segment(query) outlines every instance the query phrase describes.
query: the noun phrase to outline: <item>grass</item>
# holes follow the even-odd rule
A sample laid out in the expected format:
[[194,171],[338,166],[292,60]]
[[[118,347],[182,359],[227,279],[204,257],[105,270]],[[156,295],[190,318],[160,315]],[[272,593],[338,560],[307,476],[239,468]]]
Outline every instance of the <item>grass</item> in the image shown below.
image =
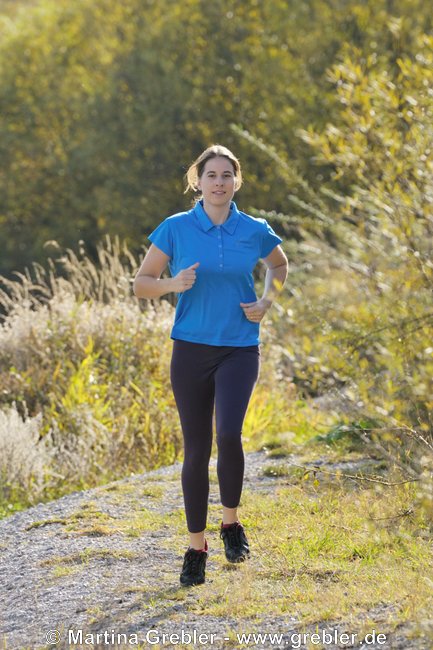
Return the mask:
[[[125,483],[96,489],[101,497],[121,506],[127,504],[128,510],[123,517],[113,520],[101,511],[102,505],[95,496],[69,517],[36,522],[32,527],[60,523],[71,535],[105,526],[107,535],[139,536],[156,529],[167,531],[166,537],[158,544],[168,549],[178,549],[176,565],[171,572],[164,571],[158,585],[119,585],[119,593],[132,594],[134,599],[133,609],[140,608],[144,616],[153,616],[156,611],[176,632],[191,618],[201,617],[206,630],[206,616],[237,621],[236,630],[244,633],[263,632],[262,617],[270,617],[287,630],[287,621],[292,621],[297,631],[310,633],[316,627],[320,630],[340,624],[345,631],[362,636],[374,630],[389,635],[401,624],[415,624],[410,634],[428,639],[432,632],[428,621],[433,602],[431,576],[433,572],[432,542],[428,533],[429,523],[422,509],[413,508],[417,495],[416,485],[411,483],[393,486],[354,482],[349,491],[343,476],[321,482],[311,476],[295,481],[277,478],[272,494],[262,494],[244,489],[240,513],[251,543],[252,558],[240,566],[226,563],[219,534],[220,506],[210,503],[207,533],[210,548],[205,585],[190,590],[180,588],[177,581],[183,553],[187,542],[185,516],[182,508],[172,510],[166,514],[158,513],[158,505],[165,497],[164,483],[171,477],[160,477],[161,484],[142,485],[142,493],[149,493],[156,510],[144,509],[139,499],[130,499],[140,487]],[[101,563],[107,558],[134,561],[134,552],[107,547],[46,559],[42,565],[52,567],[51,579],[58,580],[75,575],[90,563]],[[234,630],[227,628],[227,647],[239,647]],[[216,475],[211,469],[211,491],[217,493]],[[98,623],[98,610],[90,614],[93,623]]]
[[[174,310],[167,301],[140,302],[131,294],[130,279],[139,264],[119,241],[107,241],[98,247],[99,263],[95,264],[83,253],[78,257],[71,251],[49,265],[49,271],[37,266],[14,282],[0,277],[0,304],[4,312],[0,324],[0,516],[6,516],[23,507],[57,498],[69,492],[106,484],[122,476],[132,475],[180,460],[182,456],[182,438],[178,416],[169,381],[169,368],[171,345],[169,334]],[[278,366],[272,343],[268,342],[261,369],[261,377],[251,400],[243,432],[246,450],[259,447],[263,437],[282,432],[289,420],[300,437],[305,436],[307,414],[294,406],[295,392],[287,382],[279,383],[276,378]]]
[[[241,565],[228,565],[224,557],[218,534],[220,508],[211,504],[209,510],[208,536],[210,547],[206,583],[192,593],[172,586],[146,587],[146,608],[167,608],[172,601],[182,602],[190,615],[237,618],[239,629],[245,630],[252,623],[259,630],[261,617],[265,614],[277,617],[294,616],[304,627],[325,622],[345,622],[346,628],[360,634],[371,626],[366,617],[373,608],[384,611],[381,631],[389,634],[398,624],[418,621],[421,629],[433,604],[430,575],[433,569],[431,542],[424,534],[426,522],[410,512],[415,490],[411,484],[384,490],[375,486],[348,492],[338,480],[334,485],[321,486],[320,490],[311,482],[276,488],[274,495],[266,496],[244,491],[241,510],[242,520],[248,529],[254,558]],[[168,548],[185,546],[185,524],[183,512],[164,516],[171,532],[165,543]],[[385,619],[392,610],[392,618]]]
[[135,558],[135,554],[128,550],[119,550],[107,548],[105,549],[98,549],[88,548],[82,551],[63,556],[54,556],[46,560],[40,561],[40,566],[54,567],[54,571],[58,573],[58,567],[65,565],[86,565],[93,561],[103,561],[108,558],[111,558],[121,560],[132,560]]
[[400,604],[400,620],[409,620],[418,612],[432,604],[431,585],[426,578],[432,572],[431,544],[418,534],[422,523],[399,518],[380,521],[380,517],[394,517],[411,504],[410,489],[396,490],[391,506],[388,494],[379,495],[369,490],[361,490],[356,498],[342,490],[326,490],[323,494],[297,487],[280,488],[273,497],[248,493],[244,495],[242,512],[243,520],[251,531],[250,536],[258,563],[248,563],[236,568],[242,578],[228,584],[224,572],[215,576],[211,586],[203,590],[194,606],[196,612],[221,616],[234,615],[244,617],[260,615],[266,601],[266,613],[275,615],[291,613],[306,624],[324,620],[355,617],[373,606],[385,603]]
[[[51,500],[71,491],[86,489],[182,459],[182,439],[178,416],[169,382],[170,341],[169,334],[174,308],[166,301],[139,302],[131,293],[130,280],[139,263],[122,243],[108,239],[98,246],[98,260],[95,264],[82,250],[78,256],[70,250],[43,269],[39,265],[15,281],[1,279],[0,302],[4,311],[0,335],[0,517],[36,503]],[[410,420],[397,421],[404,395],[388,406],[395,415],[384,423],[378,421],[370,379],[378,378],[375,367],[368,371],[358,359],[346,360],[329,328],[318,331],[311,306],[328,296],[317,278],[313,276],[305,287],[306,303],[286,295],[277,307],[268,313],[262,331],[263,349],[260,378],[252,396],[243,427],[243,441],[246,452],[266,448],[271,456],[282,459],[310,439],[329,447],[326,453],[343,454],[368,447],[370,455],[377,446],[381,456],[405,465],[414,476],[426,475],[431,458],[430,437],[410,427]],[[369,445],[363,438],[369,434],[370,425],[384,428],[384,437]],[[334,272],[327,285],[331,293],[343,278]],[[299,312],[299,330],[283,314]],[[314,399],[324,393],[326,407],[318,407]],[[322,315],[326,322],[327,297]],[[391,379],[382,385],[392,389]],[[272,472],[284,472],[283,465]],[[433,501],[426,489],[425,499]]]
[[[240,619],[258,619],[263,613],[266,602],[266,614],[293,615],[305,625],[328,620],[350,620],[353,631],[362,631],[362,616],[373,607],[392,606],[396,613],[388,629],[400,622],[422,621],[433,603],[429,576],[433,570],[432,545],[428,535],[428,523],[421,512],[412,511],[417,489],[411,483],[387,488],[381,485],[364,486],[348,491],[342,478],[331,483],[316,485],[314,480],[304,481],[299,485],[279,486],[271,497],[245,491],[242,500],[242,520],[248,528],[255,559],[240,566],[227,565],[218,538],[220,507],[210,505],[208,531],[211,549],[218,548],[217,554],[211,553],[208,572],[209,579],[193,601],[184,600],[190,613],[225,617],[234,615]],[[185,538],[184,514],[178,511],[168,518],[177,543],[181,546]],[[171,598],[185,598],[181,591],[174,591]],[[237,579],[227,581],[227,573],[237,574]],[[173,539],[167,539],[167,546],[173,546]]]
[[[361,487],[348,493],[341,482],[318,488],[311,481],[289,486],[277,484],[273,495],[261,495],[245,490],[243,496],[241,510],[242,520],[247,527],[253,554],[250,560],[240,565],[231,565],[226,562],[218,536],[220,508],[210,504],[207,534],[210,547],[206,584],[188,591],[177,586],[177,573],[173,570],[173,581],[164,577],[158,586],[147,585],[141,588],[125,585],[123,591],[135,594],[145,614],[152,615],[155,610],[177,630],[191,617],[202,616],[204,630],[207,616],[237,621],[236,629],[245,633],[263,631],[263,616],[273,617],[283,625],[284,620],[297,620],[297,631],[311,631],[316,626],[320,629],[340,623],[346,631],[358,634],[359,638],[372,631],[389,635],[401,624],[415,623],[412,636],[432,634],[428,622],[433,601],[430,576],[433,569],[431,541],[425,536],[426,522],[417,514],[401,515],[410,511],[415,494],[413,485],[403,485],[385,490],[376,486]],[[166,526],[168,531],[164,546],[180,548],[179,560],[186,542],[184,513],[180,510],[164,515],[159,521],[159,526]],[[226,647],[238,647],[233,630],[227,630],[230,641]],[[81,556],[62,560],[69,565],[81,560]],[[172,608],[175,603],[183,605],[182,614]],[[100,559],[97,552],[84,560]]]
[[130,537],[137,537],[145,531],[158,530],[164,522],[164,517],[157,512],[142,507],[138,501],[129,502],[129,512],[134,513],[124,519],[114,519],[109,515],[96,509],[93,504],[89,506],[83,505],[80,510],[64,518],[54,518],[32,522],[26,527],[27,531],[45,526],[59,524],[63,526],[66,534],[96,537],[108,536],[120,533]]

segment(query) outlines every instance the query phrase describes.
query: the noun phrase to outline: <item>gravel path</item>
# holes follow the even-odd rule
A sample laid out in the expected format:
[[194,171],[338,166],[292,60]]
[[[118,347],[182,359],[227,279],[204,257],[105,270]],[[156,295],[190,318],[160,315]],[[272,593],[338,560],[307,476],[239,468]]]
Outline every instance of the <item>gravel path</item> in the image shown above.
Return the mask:
[[[242,632],[236,619],[190,614],[186,604],[197,597],[195,589],[190,589],[185,600],[175,598],[184,549],[168,548],[168,525],[158,526],[157,515],[184,510],[180,486],[180,463],[120,481],[107,486],[69,495],[53,502],[39,505],[0,521],[0,645],[8,650],[31,648],[107,648],[166,648],[171,647],[228,648],[227,630]],[[363,649],[428,650],[419,639],[407,640],[408,629],[387,639],[386,644],[352,645],[329,642],[330,637],[325,637],[326,645],[297,644],[297,637],[293,637],[299,623],[293,616],[273,617],[266,615],[266,605],[260,620],[251,621],[251,629],[285,635],[281,641],[251,642],[240,647],[269,648],[326,648],[355,647]],[[280,479],[262,475],[264,468],[282,461],[269,459],[263,452],[246,454],[245,489],[272,493]],[[147,511],[155,514],[155,526],[150,520],[148,530],[137,530],[136,536],[115,530],[115,522],[123,520],[130,514],[132,501],[138,498]],[[101,520],[86,530],[86,514],[97,512]],[[388,610],[384,609],[368,612],[372,620],[385,620]],[[320,633],[338,634],[339,627],[327,624]],[[219,497],[212,485],[210,502],[218,503]],[[126,489],[125,496],[119,497],[119,485]],[[161,585],[160,592],[150,589],[149,585]],[[110,534],[104,527],[108,521],[111,527]],[[164,498],[154,498],[159,489]],[[162,634],[180,636],[162,639]],[[287,462],[296,463],[296,458],[292,457]]]

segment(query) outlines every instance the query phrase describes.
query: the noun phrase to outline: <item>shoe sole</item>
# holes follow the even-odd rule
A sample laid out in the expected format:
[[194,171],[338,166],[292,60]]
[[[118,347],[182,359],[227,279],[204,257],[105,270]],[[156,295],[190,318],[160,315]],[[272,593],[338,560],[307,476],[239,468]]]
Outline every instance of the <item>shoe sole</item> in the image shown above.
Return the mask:
[[234,564],[241,563],[250,558],[250,554],[246,554],[235,558],[230,558],[226,556],[227,561]]
[[202,584],[204,584],[205,580],[200,580],[202,581],[184,582],[180,581],[181,588],[182,587],[187,587],[194,586]]

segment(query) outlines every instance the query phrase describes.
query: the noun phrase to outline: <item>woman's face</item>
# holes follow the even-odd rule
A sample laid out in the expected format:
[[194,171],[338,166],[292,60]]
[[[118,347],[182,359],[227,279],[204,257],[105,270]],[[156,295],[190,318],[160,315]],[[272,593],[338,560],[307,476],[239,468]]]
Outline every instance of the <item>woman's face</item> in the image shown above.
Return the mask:
[[235,177],[233,165],[226,157],[219,156],[209,159],[206,163],[201,176],[198,180],[197,186],[202,193],[205,205],[223,206],[230,204],[235,192]]

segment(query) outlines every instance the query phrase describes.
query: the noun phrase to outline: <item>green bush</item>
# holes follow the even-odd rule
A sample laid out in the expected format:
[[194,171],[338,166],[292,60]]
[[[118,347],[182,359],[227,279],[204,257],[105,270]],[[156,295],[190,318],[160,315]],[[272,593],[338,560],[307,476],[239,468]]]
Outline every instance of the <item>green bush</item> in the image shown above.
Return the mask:
[[[328,404],[346,427],[362,421],[377,422],[361,433],[365,448],[385,456],[390,468],[398,467],[408,479],[418,482],[420,499],[432,505],[433,449],[433,313],[430,305],[433,286],[433,227],[431,204],[433,193],[433,167],[432,130],[433,38],[425,34],[417,40],[412,55],[399,56],[399,44],[382,56],[347,45],[338,63],[327,72],[341,106],[337,121],[328,123],[323,130],[299,130],[298,135],[313,151],[312,161],[320,167],[324,179],[319,192],[310,189],[310,201],[302,201],[292,192],[290,196],[294,211],[286,220],[298,225],[302,238],[290,244],[291,271],[288,281],[289,295],[282,306],[285,316],[274,323],[281,352],[280,364],[287,377],[292,379],[305,399]],[[247,133],[248,141],[266,152],[285,171],[284,158]],[[399,33],[399,22],[390,26]]]

